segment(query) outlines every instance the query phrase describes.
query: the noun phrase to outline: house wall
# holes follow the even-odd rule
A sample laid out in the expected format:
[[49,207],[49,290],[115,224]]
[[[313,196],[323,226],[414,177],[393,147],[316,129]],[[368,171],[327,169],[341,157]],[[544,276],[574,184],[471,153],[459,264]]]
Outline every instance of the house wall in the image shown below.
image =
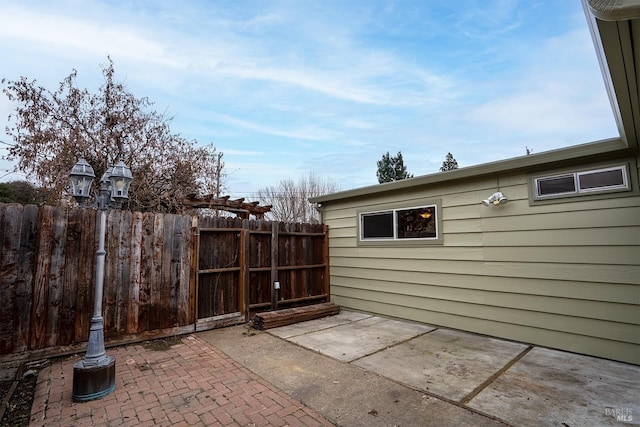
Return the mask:
[[[323,220],[329,227],[332,301],[344,307],[366,311],[622,361],[640,364],[640,197],[637,191],[637,167],[635,167],[634,192],[632,196],[599,199],[575,198],[568,202],[532,204],[529,199],[529,174],[525,172],[486,176],[478,178],[332,201],[324,204]],[[357,244],[357,211],[381,204],[391,203],[420,205],[423,200],[441,199],[443,241],[442,245],[382,246],[372,247]],[[509,204],[488,208],[479,202],[497,190],[497,180],[501,190],[510,200]]]

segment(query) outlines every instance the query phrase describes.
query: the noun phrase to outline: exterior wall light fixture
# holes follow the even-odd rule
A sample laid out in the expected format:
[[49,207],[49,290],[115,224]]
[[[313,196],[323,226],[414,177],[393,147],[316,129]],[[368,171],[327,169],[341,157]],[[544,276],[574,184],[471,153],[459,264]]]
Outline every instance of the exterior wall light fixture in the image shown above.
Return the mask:
[[498,192],[493,193],[489,198],[482,201],[482,204],[488,207],[493,206],[497,206],[502,205],[508,203],[508,199],[504,196],[502,192],[498,191]]

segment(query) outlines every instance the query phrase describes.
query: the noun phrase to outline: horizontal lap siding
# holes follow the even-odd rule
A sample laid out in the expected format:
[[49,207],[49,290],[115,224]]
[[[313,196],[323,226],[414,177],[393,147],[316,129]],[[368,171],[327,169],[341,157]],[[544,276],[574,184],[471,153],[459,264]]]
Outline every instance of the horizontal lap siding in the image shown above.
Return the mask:
[[[553,316],[537,316],[536,326],[552,329],[561,316],[570,316],[587,320],[580,324],[572,323],[571,319],[566,319],[561,328],[585,334],[589,331],[603,338],[609,337],[624,341],[625,335],[633,331],[632,325],[638,325],[638,316],[636,307],[630,303],[625,305],[617,303],[583,300],[578,304],[572,304],[565,298],[520,294],[473,289],[460,289],[419,284],[409,284],[368,280],[352,279],[344,282],[342,295],[353,298],[377,300],[416,308],[421,307],[434,312],[453,312],[477,318],[483,318],[514,323],[522,323],[534,314],[548,314]],[[616,322],[621,324],[614,328],[608,323],[602,329],[597,322],[590,322],[591,319],[605,321],[605,323]],[[629,337],[635,343],[640,343],[640,335]],[[467,304],[474,304],[474,310],[467,311]],[[526,310],[526,318],[518,310]]]
[[[495,208],[484,207],[479,202],[497,189],[495,178],[411,192],[345,201],[325,203],[324,221],[329,225],[332,299],[342,306],[572,351],[640,364],[640,196],[595,200],[582,200],[531,206],[528,199],[528,183],[526,174],[500,176],[500,190],[511,200],[508,204]],[[441,198],[443,245],[407,247],[365,247],[357,245],[356,211],[385,203],[403,203]]]
[[[578,299],[588,301],[600,301],[636,305],[640,304],[640,293],[635,292],[637,285],[606,283],[605,287],[602,282],[578,282],[574,280],[531,278],[504,277],[472,274],[463,274],[451,272],[433,273],[435,272],[403,271],[400,275],[396,270],[370,269],[361,269],[350,267],[342,267],[332,266],[333,280],[340,286],[352,285],[353,280],[360,279],[367,281],[381,281],[395,287],[401,292],[409,292],[402,286],[412,284],[438,286],[446,289],[470,291],[477,290],[483,292],[501,292],[511,294],[550,296],[562,299],[564,303],[568,299]],[[485,298],[490,298],[489,294],[485,293]]]

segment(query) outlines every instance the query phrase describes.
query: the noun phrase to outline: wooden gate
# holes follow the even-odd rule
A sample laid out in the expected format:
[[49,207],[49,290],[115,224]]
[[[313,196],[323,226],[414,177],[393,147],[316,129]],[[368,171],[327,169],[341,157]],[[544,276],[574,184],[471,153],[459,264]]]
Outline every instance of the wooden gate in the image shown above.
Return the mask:
[[326,227],[320,224],[294,224],[232,218],[211,217],[199,219],[198,268],[196,288],[196,307],[197,313],[196,330],[204,330],[247,321],[256,312],[299,306],[330,301],[329,288],[328,235]]

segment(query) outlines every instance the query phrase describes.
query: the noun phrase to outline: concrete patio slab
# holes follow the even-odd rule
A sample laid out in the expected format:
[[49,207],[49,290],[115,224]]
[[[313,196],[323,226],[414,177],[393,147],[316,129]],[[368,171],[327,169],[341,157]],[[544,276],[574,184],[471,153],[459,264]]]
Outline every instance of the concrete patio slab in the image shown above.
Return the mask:
[[410,339],[433,330],[434,328],[426,325],[378,317],[368,317],[361,320],[338,326],[324,329],[292,337],[290,341],[342,361],[349,362],[403,341]]
[[339,314],[309,321],[294,324],[277,328],[270,330],[272,334],[285,339],[304,334],[334,327],[372,317],[372,315],[358,312],[342,310]]
[[421,390],[458,402],[462,400],[528,348],[526,345],[451,330],[439,329],[404,343],[357,360],[353,364]]
[[[497,422],[513,426],[565,425],[609,425],[640,424],[640,366],[577,355],[479,335],[369,315],[365,319],[342,323],[354,313],[343,310],[341,320],[328,318],[292,328],[275,328],[246,341],[247,348],[238,347],[239,341],[232,331],[215,332],[215,342],[244,364],[340,425],[477,425]],[[288,336],[280,343],[272,340]]]
[[215,346],[257,375],[324,416],[338,426],[349,427],[384,427],[397,426],[408,427],[449,426],[500,427],[505,425],[494,419],[434,397],[358,367],[293,344],[270,333],[250,330],[241,325],[197,333],[199,337]]
[[640,425],[640,366],[633,365],[542,348],[535,348],[526,355],[467,404],[473,408],[496,415],[514,425],[531,426],[540,426],[541,414],[545,414],[544,419],[546,425],[622,425],[627,424]]

